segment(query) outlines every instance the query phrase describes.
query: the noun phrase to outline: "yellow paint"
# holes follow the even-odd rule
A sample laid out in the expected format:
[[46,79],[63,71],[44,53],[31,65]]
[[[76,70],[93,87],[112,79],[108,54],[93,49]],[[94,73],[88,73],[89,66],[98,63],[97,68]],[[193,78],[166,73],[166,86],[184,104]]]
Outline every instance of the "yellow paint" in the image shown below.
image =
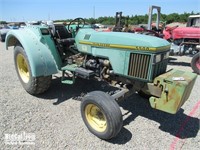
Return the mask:
[[161,47],[150,47],[134,46],[126,45],[114,44],[102,43],[92,42],[84,41],[80,41],[79,44],[83,44],[88,45],[99,47],[114,48],[124,49],[135,50],[139,50],[152,51],[167,50],[170,48],[170,45]]
[[85,115],[88,123],[92,128],[98,132],[103,132],[105,131],[107,127],[107,123],[106,118],[104,114],[96,105],[92,104],[88,104],[85,108]]
[[17,57],[16,62],[17,60],[17,65],[18,71],[20,76],[23,81],[23,82],[28,83],[29,81],[30,76],[28,64],[27,64],[26,60],[22,54],[18,54]]

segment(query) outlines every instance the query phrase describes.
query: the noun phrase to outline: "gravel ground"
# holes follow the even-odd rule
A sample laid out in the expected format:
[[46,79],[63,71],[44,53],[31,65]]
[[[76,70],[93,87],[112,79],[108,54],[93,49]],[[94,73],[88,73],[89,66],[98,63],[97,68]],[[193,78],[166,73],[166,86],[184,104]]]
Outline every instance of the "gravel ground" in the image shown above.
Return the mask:
[[[200,84],[200,77],[197,78],[195,85],[188,100],[176,115],[172,115],[155,110],[151,108],[147,100],[142,98],[135,94],[119,104],[123,115],[124,125],[121,131],[117,137],[111,140],[107,141],[102,140],[96,137],[88,131],[82,120],[80,112],[80,101],[75,98],[81,95],[81,93],[103,88],[99,83],[83,80],[78,80],[75,85],[61,85],[59,76],[54,76],[51,87],[46,93],[36,97],[30,95],[24,91],[17,77],[14,66],[12,47],[7,52],[4,43],[0,43],[0,112],[0,149],[4,150],[9,149],[65,149],[96,149],[107,149],[111,150],[122,149],[135,149],[139,150],[148,149],[159,149],[166,150],[171,149],[196,150],[200,150],[200,134],[199,130],[200,116],[200,94],[198,87]],[[13,145],[5,144],[6,135],[20,135],[23,133],[34,135],[33,145]],[[190,67],[190,63],[191,58],[183,56],[184,57],[171,57],[171,61],[168,68],[179,68],[177,69],[192,71]]]

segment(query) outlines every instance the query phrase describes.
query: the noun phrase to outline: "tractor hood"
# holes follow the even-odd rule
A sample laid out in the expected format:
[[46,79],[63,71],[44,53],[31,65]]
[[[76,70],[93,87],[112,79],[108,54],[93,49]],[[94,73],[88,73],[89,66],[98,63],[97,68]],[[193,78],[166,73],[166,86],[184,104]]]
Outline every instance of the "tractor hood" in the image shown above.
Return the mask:
[[179,27],[177,28],[173,30],[172,29],[172,33],[173,39],[188,38],[196,39],[200,39],[200,28],[194,27]]
[[120,32],[98,32],[92,29],[80,29],[77,34],[75,40],[79,51],[84,52],[90,52],[91,47],[98,47],[110,49],[111,48],[116,49],[127,50],[131,50],[144,51],[151,52],[155,53],[159,51],[164,51],[169,50],[170,46],[169,42],[165,40],[156,37],[139,34]]

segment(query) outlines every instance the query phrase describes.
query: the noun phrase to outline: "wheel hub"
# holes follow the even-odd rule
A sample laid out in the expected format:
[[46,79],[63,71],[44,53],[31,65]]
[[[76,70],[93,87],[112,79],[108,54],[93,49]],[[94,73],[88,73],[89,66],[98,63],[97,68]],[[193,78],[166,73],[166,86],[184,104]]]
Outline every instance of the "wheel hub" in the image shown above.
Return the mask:
[[28,83],[29,81],[30,74],[29,71],[28,65],[23,55],[22,54],[18,54],[17,57],[17,65],[18,71],[20,76],[23,81],[23,82]]
[[85,114],[87,121],[92,128],[99,132],[103,132],[105,131],[107,127],[106,118],[102,111],[97,106],[93,104],[90,104],[86,106],[85,110]]

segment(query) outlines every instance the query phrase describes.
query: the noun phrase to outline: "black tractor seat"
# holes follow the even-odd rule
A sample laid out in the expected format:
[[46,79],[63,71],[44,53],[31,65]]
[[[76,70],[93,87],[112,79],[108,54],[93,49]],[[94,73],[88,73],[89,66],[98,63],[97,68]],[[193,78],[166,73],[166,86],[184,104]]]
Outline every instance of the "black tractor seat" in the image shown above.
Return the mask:
[[69,46],[74,44],[75,43],[75,39],[73,37],[72,39],[72,34],[67,31],[66,27],[62,24],[55,24],[55,31],[54,36],[57,40],[57,42],[63,44],[63,46],[68,46],[69,48]]
[[65,39],[57,39],[57,42],[62,44],[64,46],[70,47],[69,46],[74,44],[75,43],[75,39],[73,38],[69,38]]

